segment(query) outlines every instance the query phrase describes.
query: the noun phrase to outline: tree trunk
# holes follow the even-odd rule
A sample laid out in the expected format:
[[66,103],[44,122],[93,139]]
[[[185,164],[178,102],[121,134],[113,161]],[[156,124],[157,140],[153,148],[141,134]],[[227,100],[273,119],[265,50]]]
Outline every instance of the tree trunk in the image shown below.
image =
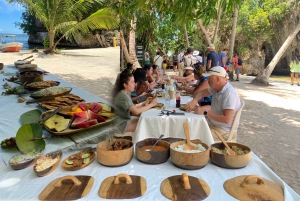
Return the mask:
[[186,44],[186,48],[188,48],[190,46],[189,43],[188,35],[186,25],[185,23],[183,26],[184,35]]
[[228,55],[228,58],[231,60],[233,56],[234,45],[235,43],[236,30],[238,15],[238,7],[236,4],[234,11],[233,21],[232,30],[230,42],[230,47]]
[[134,18],[131,22],[131,29],[129,37],[129,51],[130,59],[133,63],[135,68],[139,68],[141,67],[137,59],[136,52],[135,34],[136,27],[136,23],[135,16]]
[[49,40],[49,48],[50,52],[54,52],[55,48],[54,41],[55,35],[55,31],[53,30],[49,30],[48,34]]
[[120,30],[120,40],[123,52],[125,56],[127,64],[129,61],[130,63],[130,58],[126,44],[124,37],[123,32],[124,31]]
[[216,26],[214,31],[213,40],[212,38],[212,43],[215,44],[216,40],[219,27],[220,19],[222,12],[222,6],[223,0],[221,0],[219,4],[218,12],[217,17]]
[[197,22],[200,28],[202,33],[203,33],[205,39],[208,45],[212,44],[211,43],[210,39],[206,30],[202,23],[202,20],[198,19],[197,18]]

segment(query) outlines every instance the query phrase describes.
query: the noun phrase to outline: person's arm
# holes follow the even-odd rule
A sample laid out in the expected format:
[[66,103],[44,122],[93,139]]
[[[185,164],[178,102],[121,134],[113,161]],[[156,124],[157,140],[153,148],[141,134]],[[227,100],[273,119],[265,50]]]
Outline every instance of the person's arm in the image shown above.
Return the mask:
[[194,94],[193,99],[191,102],[187,103],[186,110],[189,112],[195,109],[195,107],[198,102],[198,100],[199,100],[204,97],[206,97],[210,95],[210,91],[209,93],[208,89],[203,89],[205,90],[199,91],[200,92]]
[[146,101],[137,105],[134,105],[129,108],[130,111],[133,116],[137,116],[141,114],[141,113],[146,111],[150,109],[157,104],[157,98],[153,98],[155,99],[152,99],[150,103],[146,105],[145,104]]
[[[212,111],[207,111],[207,113],[206,117],[215,121],[228,124],[230,121],[233,115],[234,111],[233,109],[225,109],[224,111],[223,109],[223,114],[217,114],[210,112]],[[195,113],[198,114],[203,115],[203,114],[205,110],[201,107],[197,107],[195,110]]]
[[145,96],[147,97],[150,96],[150,93],[142,92],[142,93],[138,95],[135,97],[131,97],[131,99],[134,103],[135,102],[142,97]]
[[148,76],[147,77],[148,81],[150,85],[156,82],[155,81],[155,80],[152,75]]
[[195,75],[191,74],[185,77],[174,76],[173,78],[177,80],[188,82],[194,80],[194,76]]
[[226,57],[222,57],[222,67],[225,66],[226,66]]
[[212,60],[207,60],[207,69],[210,69],[211,67]]
[[194,94],[198,93],[198,92],[208,88],[210,87],[207,80],[205,80],[195,88],[194,93]]

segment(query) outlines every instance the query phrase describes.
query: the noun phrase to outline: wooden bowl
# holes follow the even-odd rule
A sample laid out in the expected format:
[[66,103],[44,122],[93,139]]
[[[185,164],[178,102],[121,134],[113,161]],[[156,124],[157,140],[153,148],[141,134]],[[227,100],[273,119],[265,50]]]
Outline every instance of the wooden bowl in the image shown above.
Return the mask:
[[22,65],[18,65],[17,67],[20,72],[27,71],[33,71],[37,70],[37,65],[35,64],[24,64]]
[[45,74],[41,71],[22,71],[24,72],[20,72],[19,77],[20,82],[24,83],[26,83],[24,82],[29,83],[37,81],[43,81],[44,75]]
[[[163,141],[162,140],[158,142],[152,151],[145,151],[145,148],[150,149],[152,149],[151,148],[157,140],[157,138],[147,138],[149,139],[145,139],[136,143],[135,148],[135,153],[138,160],[145,163],[150,164],[160,164],[165,162],[169,159],[170,155],[170,143]],[[160,148],[162,149],[157,149]]]
[[37,163],[35,164],[33,168],[36,175],[40,177],[46,176],[47,175],[54,171],[57,166],[59,163],[61,159],[62,155],[62,151],[60,150],[52,152],[51,152],[40,158],[41,159],[45,157],[49,156],[53,159],[57,158],[57,159],[56,163],[52,165],[52,166],[45,169],[41,171],[37,171],[36,169]]
[[130,147],[122,150],[108,150],[112,148],[111,147],[110,141],[103,141],[98,143],[97,148],[97,156],[99,163],[105,166],[110,166],[114,167],[121,166],[128,164],[131,160],[133,156],[133,144],[131,141],[123,139],[113,139],[113,143],[118,142],[120,142],[129,146]]
[[[25,155],[27,154],[20,153],[13,156],[9,159],[9,164],[12,168],[12,169],[16,170],[20,170],[28,167],[34,164],[37,159],[39,158],[43,151],[42,152],[35,155],[30,156],[30,157]],[[13,162],[11,161],[19,157],[24,157],[22,156],[26,156],[27,160],[25,161],[19,162],[19,163],[17,162]]]
[[190,170],[200,169],[202,168],[208,163],[209,159],[209,148],[206,144],[199,140],[191,140],[192,143],[197,144],[201,144],[205,149],[206,147],[206,151],[194,153],[190,153],[180,152],[174,149],[179,145],[186,144],[186,140],[182,140],[184,141],[180,141],[172,143],[170,147],[170,151],[171,159],[174,165],[180,168]]
[[19,61],[14,62],[15,67],[18,67],[19,65],[30,64],[31,64],[31,61],[21,60],[17,60]]
[[249,150],[249,153],[241,155],[225,155],[217,153],[212,151],[212,146],[221,150],[225,149],[225,145],[221,142],[220,143],[216,143],[211,145],[210,152],[210,158],[213,163],[218,166],[231,169],[242,168],[248,165],[251,160],[252,156],[252,152],[250,148],[244,145],[237,143],[227,142],[227,143],[230,147],[235,146],[242,149],[243,150]]
[[[69,171],[73,171],[85,168],[87,166],[92,163],[95,157],[95,154],[93,149],[91,148],[89,149],[84,149],[81,151],[77,153],[70,156],[63,160],[61,164],[64,169]],[[89,154],[90,155],[83,160],[87,159],[88,159],[88,162],[84,163],[86,162],[81,163],[81,165],[76,166],[72,164],[68,164],[67,160],[72,162],[72,158],[79,155],[81,158],[83,154],[84,156],[85,154]],[[84,159],[80,159],[82,160]]]

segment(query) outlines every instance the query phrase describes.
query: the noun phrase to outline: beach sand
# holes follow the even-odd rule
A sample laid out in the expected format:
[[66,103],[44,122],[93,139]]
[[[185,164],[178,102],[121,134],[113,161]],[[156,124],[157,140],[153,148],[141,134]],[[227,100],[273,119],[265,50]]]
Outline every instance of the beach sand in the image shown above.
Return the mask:
[[[269,81],[272,86],[264,87],[249,84],[254,77],[246,76],[241,76],[240,82],[231,82],[245,102],[238,131],[238,142],[249,146],[255,154],[259,157],[280,177],[300,195],[300,98],[300,87],[296,85],[291,86],[289,82],[273,81]],[[33,55],[34,61],[41,68],[54,74],[79,87],[108,101],[112,101],[112,91],[116,76],[119,72],[120,64],[120,51],[119,47],[112,48],[106,48],[67,50],[63,50],[62,54],[52,55],[45,55],[42,53],[31,53],[28,51],[22,51],[19,53],[0,53],[0,62],[10,66],[16,60],[25,58],[30,55]],[[167,73],[171,74],[170,69]]]

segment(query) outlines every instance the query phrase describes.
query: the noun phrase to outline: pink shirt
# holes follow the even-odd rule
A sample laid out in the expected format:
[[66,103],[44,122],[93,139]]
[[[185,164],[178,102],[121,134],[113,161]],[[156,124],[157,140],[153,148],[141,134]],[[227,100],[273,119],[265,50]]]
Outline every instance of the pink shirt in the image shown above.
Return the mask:
[[236,70],[236,68],[240,68],[242,67],[238,65],[238,58],[236,57],[233,58],[233,63],[235,67]]

